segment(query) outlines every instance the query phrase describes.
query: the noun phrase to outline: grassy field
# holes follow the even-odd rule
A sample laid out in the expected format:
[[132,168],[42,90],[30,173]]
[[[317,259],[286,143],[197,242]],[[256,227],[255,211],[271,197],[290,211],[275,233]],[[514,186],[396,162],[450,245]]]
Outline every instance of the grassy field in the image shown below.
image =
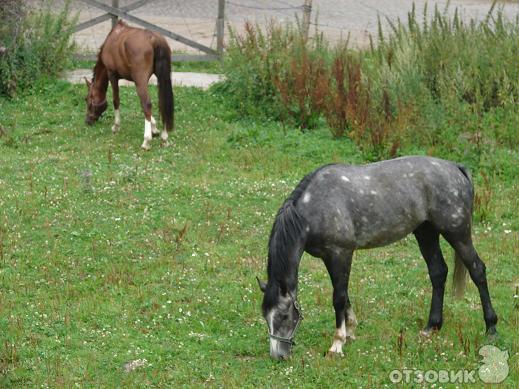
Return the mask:
[[[95,387],[166,386],[348,386],[377,387],[390,384],[389,373],[394,369],[477,369],[480,363],[478,348],[485,343],[483,318],[476,288],[470,284],[464,301],[455,301],[446,293],[444,329],[427,340],[418,335],[428,315],[431,288],[425,265],[413,237],[384,248],[355,253],[350,286],[352,302],[359,321],[357,340],[346,345],[344,358],[324,358],[334,332],[334,315],[331,300],[331,284],[322,262],[305,254],[300,269],[300,300],[305,318],[298,333],[292,358],[281,363],[269,359],[267,327],[260,313],[261,295],[254,276],[265,278],[267,238],[277,209],[303,175],[321,164],[332,162],[361,163],[362,155],[348,139],[333,140],[325,128],[303,134],[272,122],[254,122],[237,118],[218,95],[189,88],[176,88],[177,122],[172,146],[163,149],[155,139],[150,152],[142,152],[143,121],[134,87],[121,89],[122,129],[117,135],[111,135],[112,107],[95,127],[84,126],[84,87],[54,81],[43,85],[28,96],[0,101],[0,162],[0,387],[31,386],[70,387],[75,385]],[[488,216],[474,228],[476,246],[487,265],[490,292],[499,318],[497,346],[509,352],[510,375],[504,385],[513,388],[519,383],[517,261],[519,254],[519,231],[517,167],[483,181],[476,170],[476,190],[488,197]],[[500,159],[506,154],[508,166],[519,167],[519,150],[501,150]],[[126,363],[141,359],[144,365],[128,373],[123,369]],[[450,250],[445,246],[449,264],[453,263]]]

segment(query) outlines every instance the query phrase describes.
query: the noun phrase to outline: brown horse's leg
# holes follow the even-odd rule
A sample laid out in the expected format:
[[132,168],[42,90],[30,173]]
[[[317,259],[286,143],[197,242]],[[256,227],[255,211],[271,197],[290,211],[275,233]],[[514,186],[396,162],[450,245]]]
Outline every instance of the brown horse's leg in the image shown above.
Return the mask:
[[157,128],[156,126],[156,122],[153,116],[151,116],[151,131],[153,136],[157,136],[160,132]]
[[112,127],[112,132],[115,133],[120,129],[120,112],[119,107],[120,103],[119,92],[118,78],[114,75],[110,74],[109,78],[112,86],[113,96],[114,115],[115,117],[114,124]]
[[150,142],[152,138],[152,119],[151,110],[152,106],[151,101],[147,89],[147,79],[142,80],[135,81],[139,98],[140,98],[141,104],[145,118],[144,134],[144,138],[143,143],[141,147],[145,150],[151,150]]

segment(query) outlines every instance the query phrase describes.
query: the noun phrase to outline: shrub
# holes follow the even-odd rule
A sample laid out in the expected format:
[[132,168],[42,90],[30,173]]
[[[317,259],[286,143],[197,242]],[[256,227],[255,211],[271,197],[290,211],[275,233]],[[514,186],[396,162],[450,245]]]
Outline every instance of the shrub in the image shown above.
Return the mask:
[[255,116],[267,115],[278,119],[280,111],[276,109],[274,102],[276,98],[272,75],[275,63],[279,61],[277,57],[282,56],[282,45],[289,41],[291,34],[289,30],[284,30],[272,22],[264,33],[257,26],[246,22],[244,35],[237,34],[231,27],[229,30],[230,38],[223,64],[226,81],[221,87],[240,114]]
[[[462,159],[477,164],[480,156],[492,142],[512,146],[519,143],[519,136],[513,125],[517,120],[516,108],[519,101],[519,43],[519,17],[508,21],[494,3],[485,20],[464,22],[456,10],[450,15],[435,8],[431,16],[425,7],[422,17],[417,17],[414,5],[406,21],[389,22],[390,32],[385,36],[379,23],[378,41],[365,50],[354,52],[343,42],[332,48],[317,31],[313,37],[306,39],[298,26],[282,26],[272,22],[264,33],[256,26],[247,24],[243,35],[231,31],[231,40],[224,68],[227,79],[224,88],[242,115],[262,115],[294,125],[304,130],[314,128],[325,120],[334,137],[349,136],[369,159],[382,159],[409,151]],[[512,118],[499,122],[494,121],[498,117]]]
[[47,2],[47,8],[36,11],[30,11],[21,2],[14,0],[8,0],[0,3],[0,46],[5,46],[5,51],[0,57],[0,95],[13,96],[16,92],[26,90],[38,80],[43,77],[56,77],[65,67],[73,54],[74,46],[71,40],[75,20],[69,16],[68,1],[60,12],[56,14],[51,11],[51,2]]
[[278,120],[288,121],[304,129],[313,127],[322,105],[322,99],[314,87],[322,78],[323,62],[327,55],[327,48],[323,46],[323,39],[318,33],[310,40],[305,38],[299,25],[282,25],[271,20],[264,31],[256,25],[247,22],[242,35],[230,28],[230,42],[227,49],[223,67],[226,78],[224,85],[220,86],[241,114],[256,116],[265,116]]

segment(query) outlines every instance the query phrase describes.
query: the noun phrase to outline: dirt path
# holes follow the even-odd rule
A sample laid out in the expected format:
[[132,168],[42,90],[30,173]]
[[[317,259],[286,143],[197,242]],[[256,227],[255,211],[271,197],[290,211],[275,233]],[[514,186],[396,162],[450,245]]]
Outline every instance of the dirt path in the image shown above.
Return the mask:
[[[200,73],[178,72],[172,72],[172,82],[174,86],[181,86],[196,87],[206,89],[214,83],[221,80],[222,76],[215,74]],[[92,76],[92,69],[78,69],[72,71],[66,72],[63,78],[70,82],[75,84],[84,83],[84,79],[85,77],[90,80]],[[119,85],[122,86],[133,86],[135,83],[124,80],[120,80]],[[153,75],[150,80],[150,84],[156,85],[157,81],[155,76]]]

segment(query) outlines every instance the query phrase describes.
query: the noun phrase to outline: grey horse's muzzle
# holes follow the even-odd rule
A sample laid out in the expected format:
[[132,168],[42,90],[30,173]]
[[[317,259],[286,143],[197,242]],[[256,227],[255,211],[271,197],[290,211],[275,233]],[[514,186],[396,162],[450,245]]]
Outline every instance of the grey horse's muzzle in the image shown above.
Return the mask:
[[279,350],[279,346],[276,350],[270,350],[270,356],[274,359],[286,359],[291,352],[293,345],[295,345],[294,338],[298,328],[303,318],[300,306],[297,300],[290,294],[291,300],[298,317],[296,324],[294,328],[290,334],[286,337],[279,336],[272,334],[272,331],[269,327],[269,337],[271,341],[275,340],[281,344],[281,350]]

